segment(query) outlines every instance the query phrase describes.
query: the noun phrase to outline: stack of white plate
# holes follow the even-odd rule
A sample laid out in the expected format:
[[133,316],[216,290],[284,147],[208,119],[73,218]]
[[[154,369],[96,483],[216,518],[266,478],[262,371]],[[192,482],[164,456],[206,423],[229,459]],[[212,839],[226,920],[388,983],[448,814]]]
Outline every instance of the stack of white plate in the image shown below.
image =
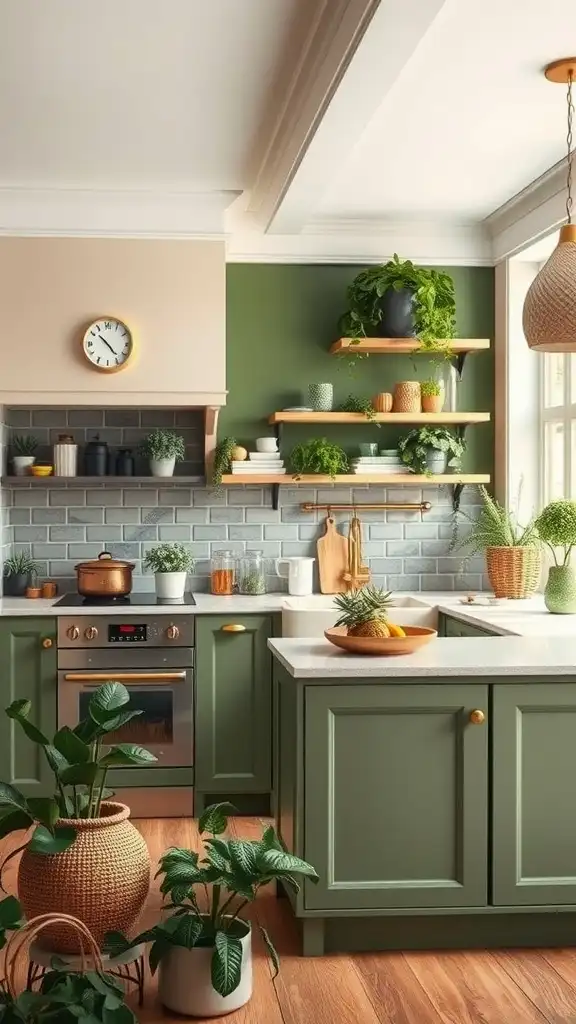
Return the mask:
[[402,462],[397,452],[393,451],[389,451],[379,456],[362,456],[357,458],[352,461],[351,465],[353,473],[359,475],[390,475],[406,473],[408,469]]
[[232,461],[232,473],[243,475],[265,475],[269,474],[282,475],[286,474],[283,461],[279,453],[257,452],[249,452],[249,459],[244,461]]

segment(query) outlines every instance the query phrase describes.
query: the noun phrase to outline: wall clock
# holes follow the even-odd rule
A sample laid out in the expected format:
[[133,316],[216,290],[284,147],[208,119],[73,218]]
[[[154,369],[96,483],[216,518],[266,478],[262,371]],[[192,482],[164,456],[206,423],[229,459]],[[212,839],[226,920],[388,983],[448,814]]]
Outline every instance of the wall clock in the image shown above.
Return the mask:
[[83,352],[91,367],[97,370],[105,372],[116,372],[127,367],[134,353],[135,345],[133,334],[125,323],[114,317],[102,317],[90,324],[84,334],[82,341]]

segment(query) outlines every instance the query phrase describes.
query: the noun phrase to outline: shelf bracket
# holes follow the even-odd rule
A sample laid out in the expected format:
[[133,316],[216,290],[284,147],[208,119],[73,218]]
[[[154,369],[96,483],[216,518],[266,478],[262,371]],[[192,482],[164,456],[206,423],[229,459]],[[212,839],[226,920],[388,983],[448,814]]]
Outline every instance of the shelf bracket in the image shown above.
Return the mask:
[[278,448],[280,449],[281,440],[282,436],[282,423],[274,423],[273,426],[274,434],[278,444]]
[[272,507],[274,511],[277,511],[279,507],[279,498],[280,484],[276,483],[271,485],[272,487]]
[[453,367],[455,368],[458,382],[462,381],[464,366],[466,358],[469,353],[467,352],[461,352],[451,356],[450,361]]
[[460,507],[461,496],[465,485],[461,483],[450,485],[452,493],[452,504],[453,512],[456,513],[459,511]]

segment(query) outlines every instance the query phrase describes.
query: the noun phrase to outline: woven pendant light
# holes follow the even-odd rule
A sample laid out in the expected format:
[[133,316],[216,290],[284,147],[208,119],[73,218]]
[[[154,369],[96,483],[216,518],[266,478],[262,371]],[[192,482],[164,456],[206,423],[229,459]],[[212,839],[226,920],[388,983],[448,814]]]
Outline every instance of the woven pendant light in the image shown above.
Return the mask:
[[576,225],[572,224],[572,125],[574,110],[572,98],[572,87],[576,74],[576,56],[556,61],[545,68],[545,75],[550,81],[567,84],[567,193],[566,206],[567,224],[561,228],[558,245],[529,288],[523,308],[523,330],[530,349],[541,352],[576,352]]

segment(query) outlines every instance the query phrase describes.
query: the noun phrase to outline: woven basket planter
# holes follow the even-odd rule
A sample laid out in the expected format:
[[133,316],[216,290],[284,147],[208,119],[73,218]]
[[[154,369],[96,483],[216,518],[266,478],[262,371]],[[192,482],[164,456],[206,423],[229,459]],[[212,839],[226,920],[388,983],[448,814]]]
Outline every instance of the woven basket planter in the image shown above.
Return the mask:
[[506,546],[502,547],[486,547],[486,559],[488,576],[496,598],[522,599],[533,596],[537,590],[540,581],[541,565],[541,553],[538,547],[531,546]]
[[[28,920],[49,913],[65,913],[78,918],[90,931],[100,947],[106,931],[117,930],[129,934],[142,910],[148,894],[150,881],[150,859],[145,841],[129,820],[130,809],[121,803],[103,802],[100,819],[59,820],[59,825],[75,827],[78,834],[72,846],[63,853],[45,856],[24,851],[20,864],[18,878],[18,895]],[[64,925],[49,926],[42,936],[43,943],[54,952],[73,953],[78,951],[78,938],[74,931]]]

